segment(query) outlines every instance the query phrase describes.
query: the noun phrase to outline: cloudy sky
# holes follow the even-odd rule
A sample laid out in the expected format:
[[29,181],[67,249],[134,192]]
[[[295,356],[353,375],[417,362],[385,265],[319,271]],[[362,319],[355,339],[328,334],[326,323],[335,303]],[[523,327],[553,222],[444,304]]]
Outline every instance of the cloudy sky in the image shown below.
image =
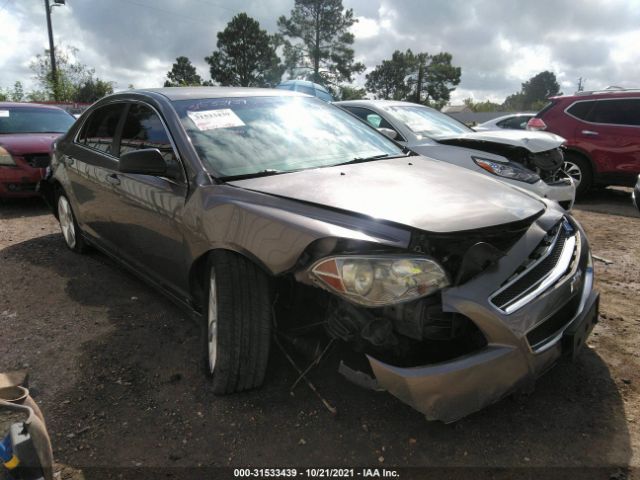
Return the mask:
[[[500,101],[520,88],[521,83],[542,70],[551,70],[556,74],[565,93],[574,92],[579,77],[586,79],[586,89],[602,88],[609,85],[640,86],[640,0],[353,0],[343,0],[345,7],[352,8],[359,21],[354,27],[356,57],[370,69],[392,54],[395,49],[431,52],[447,51],[453,54],[454,64],[462,67],[462,81],[451,102],[460,104],[463,98]],[[67,6],[54,8],[53,19],[56,44],[78,47],[80,61],[94,68],[100,78],[117,81],[117,88],[161,86],[176,56],[185,55],[192,60],[203,78],[210,78],[203,58],[215,48],[216,35],[235,14],[243,11],[258,20],[263,28],[275,33],[277,17],[290,12],[294,0],[67,0]],[[35,55],[48,46],[43,0],[0,0],[0,87],[9,87],[19,78],[29,88],[34,86],[29,65]],[[356,83],[364,83],[363,75]]]

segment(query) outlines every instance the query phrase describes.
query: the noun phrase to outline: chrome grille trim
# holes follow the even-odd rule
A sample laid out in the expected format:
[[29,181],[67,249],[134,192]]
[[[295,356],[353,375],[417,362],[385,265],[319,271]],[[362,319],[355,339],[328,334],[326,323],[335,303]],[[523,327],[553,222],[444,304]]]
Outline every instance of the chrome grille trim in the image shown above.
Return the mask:
[[[546,249],[544,253],[523,271],[511,279],[499,289],[490,296],[489,301],[499,310],[506,314],[510,314],[518,310],[537,297],[563,277],[571,267],[574,259],[579,256],[580,244],[578,234],[568,220],[563,219],[552,241]],[[558,245],[561,236],[564,243],[558,259],[552,269],[543,276],[507,302],[501,305],[494,303],[495,298],[531,273],[537,267],[548,258]]]

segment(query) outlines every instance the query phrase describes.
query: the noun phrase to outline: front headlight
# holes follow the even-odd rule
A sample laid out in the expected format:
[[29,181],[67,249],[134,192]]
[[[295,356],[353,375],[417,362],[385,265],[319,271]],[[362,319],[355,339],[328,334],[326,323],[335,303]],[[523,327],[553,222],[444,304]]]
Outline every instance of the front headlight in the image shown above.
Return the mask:
[[311,274],[322,286],[354,303],[370,307],[376,307],[408,301],[429,295],[449,285],[447,274],[441,266],[433,260],[421,257],[402,257],[388,255],[371,257],[365,256],[338,256],[322,259],[311,268]]
[[472,157],[472,158],[476,164],[485,170],[497,176],[514,180],[521,181],[532,184],[540,180],[539,175],[512,162],[501,162],[484,158],[476,157]]
[[0,146],[0,166],[16,166],[16,164],[11,155],[6,149]]

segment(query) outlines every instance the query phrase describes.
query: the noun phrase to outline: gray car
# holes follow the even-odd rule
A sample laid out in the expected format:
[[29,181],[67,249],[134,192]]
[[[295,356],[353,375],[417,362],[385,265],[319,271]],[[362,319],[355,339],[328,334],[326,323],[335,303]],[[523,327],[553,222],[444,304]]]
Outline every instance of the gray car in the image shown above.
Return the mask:
[[564,354],[576,355],[598,318],[598,293],[593,290],[593,269],[588,241],[578,222],[556,204],[472,171],[416,155],[341,109],[311,97],[280,90],[201,87],[130,91],[106,97],[92,106],[56,144],[49,176],[40,186],[58,218],[66,245],[78,254],[91,245],[109,255],[189,311],[204,327],[203,353],[215,393],[225,394],[253,388],[263,384],[272,337],[290,338],[303,331],[321,340],[348,346],[357,360],[340,370],[354,381],[386,390],[431,418],[451,422],[532,383]]
[[489,176],[497,177],[517,187],[526,189],[542,197],[554,200],[567,210],[572,208],[575,198],[575,186],[572,179],[563,172],[563,153],[561,147],[565,141],[562,137],[544,132],[535,132],[507,130],[476,132],[460,122],[434,109],[416,103],[382,100],[354,100],[334,103],[377,128],[386,135],[422,155],[455,164]]
[[535,117],[536,113],[512,113],[514,114],[504,115],[482,123],[474,127],[473,130],[478,131],[488,131],[505,129],[510,130],[526,130],[527,124],[531,118]]

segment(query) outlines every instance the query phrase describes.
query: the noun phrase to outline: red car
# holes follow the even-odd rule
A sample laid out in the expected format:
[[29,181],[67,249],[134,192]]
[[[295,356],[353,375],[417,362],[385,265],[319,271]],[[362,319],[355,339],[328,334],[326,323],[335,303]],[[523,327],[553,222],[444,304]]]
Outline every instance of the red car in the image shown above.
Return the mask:
[[528,122],[527,130],[546,130],[566,138],[565,171],[575,179],[578,195],[583,194],[595,185],[604,186],[610,185],[633,186],[640,172],[640,90],[628,90],[616,88],[611,88],[601,91],[581,92],[574,95],[554,97],[550,98],[550,103]]
[[52,144],[61,134],[65,133],[74,122],[75,118],[65,111],[57,107],[37,104],[0,102],[0,198],[37,196],[36,187],[49,163]]

